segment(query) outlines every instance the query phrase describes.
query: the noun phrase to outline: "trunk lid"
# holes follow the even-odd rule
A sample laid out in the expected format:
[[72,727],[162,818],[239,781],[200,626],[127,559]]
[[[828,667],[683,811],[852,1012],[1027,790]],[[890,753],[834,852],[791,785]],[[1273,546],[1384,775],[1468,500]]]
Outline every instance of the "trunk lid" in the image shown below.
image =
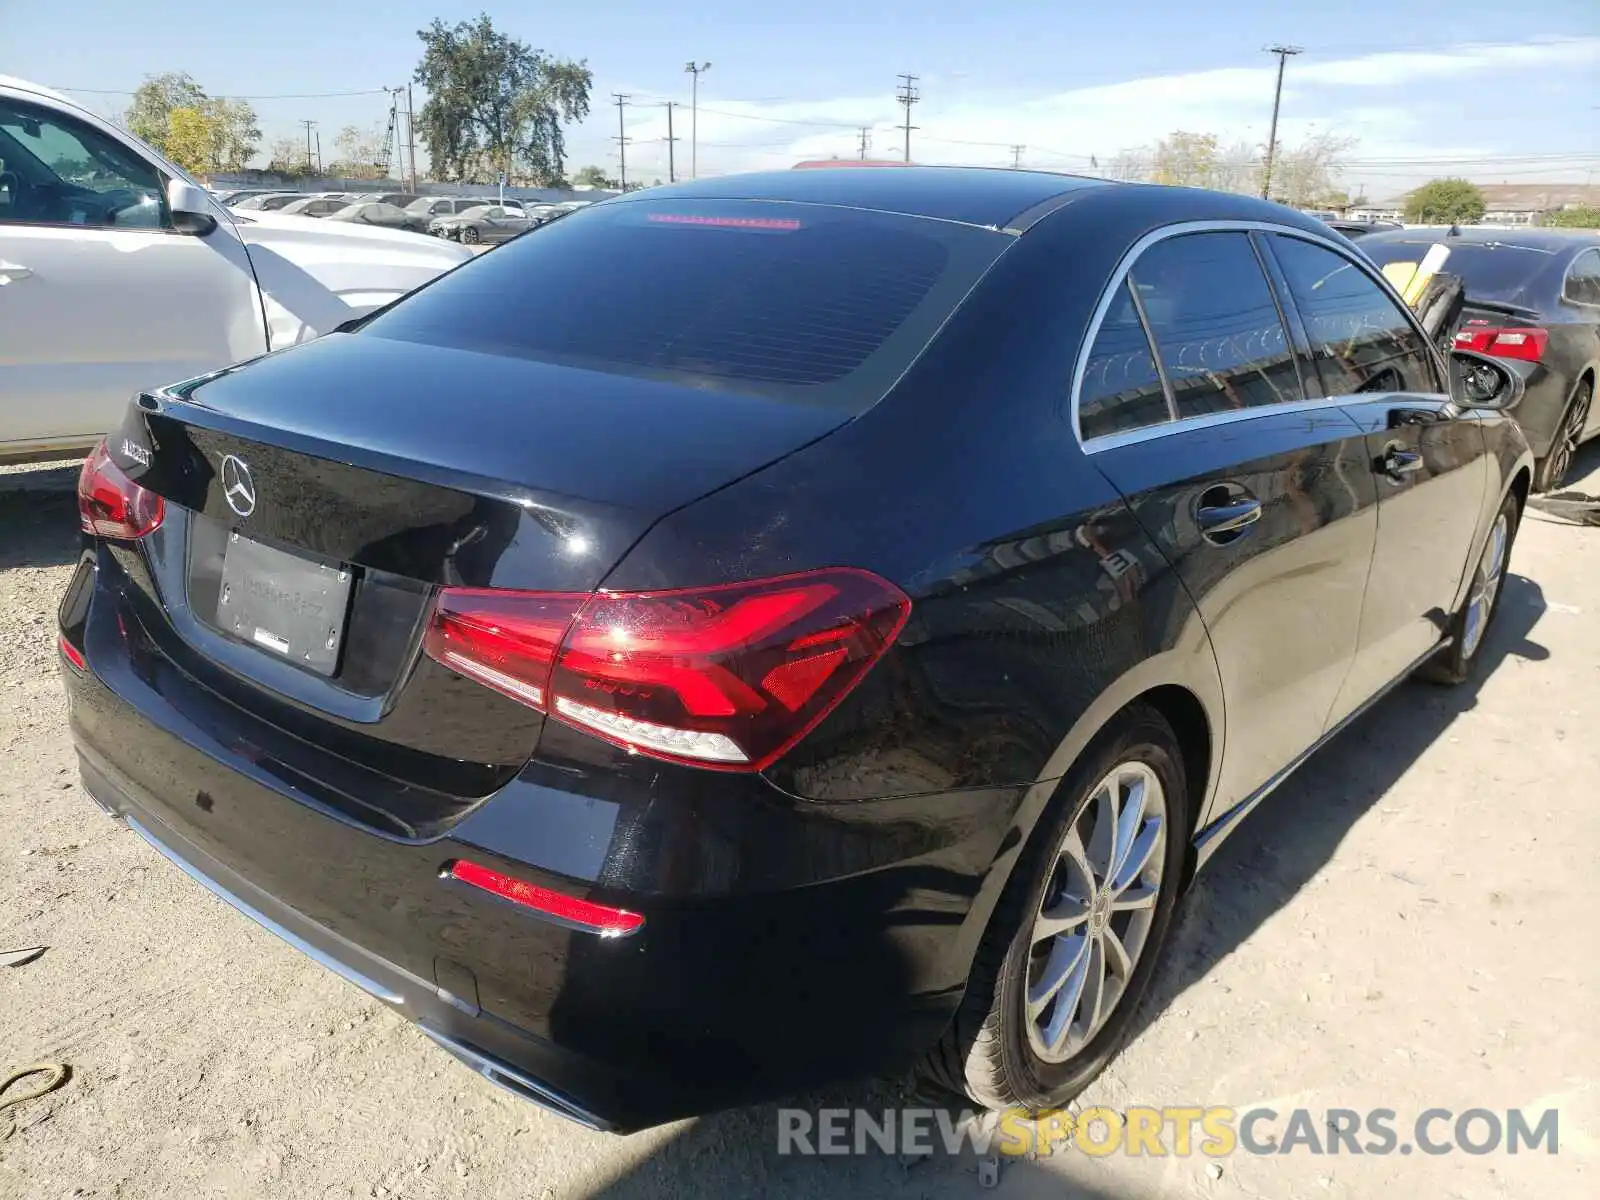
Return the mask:
[[[195,679],[301,745],[301,752],[274,743],[277,758],[302,753],[293,768],[323,781],[356,761],[396,782],[404,831],[431,829],[507,781],[537,748],[540,714],[426,659],[418,650],[432,596],[440,585],[592,592],[640,536],[661,517],[821,437],[848,418],[835,411],[474,352],[338,334],[139,399],[109,447],[117,464],[168,502],[168,519],[149,539],[153,635]],[[330,635],[326,654],[302,615]]]

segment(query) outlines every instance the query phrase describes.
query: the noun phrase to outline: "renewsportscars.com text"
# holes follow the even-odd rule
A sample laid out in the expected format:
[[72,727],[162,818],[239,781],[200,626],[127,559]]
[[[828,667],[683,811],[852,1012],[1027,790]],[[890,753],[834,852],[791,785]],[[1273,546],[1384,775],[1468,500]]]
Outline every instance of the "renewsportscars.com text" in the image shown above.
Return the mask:
[[1404,1119],[1394,1110],[1233,1108],[1222,1106],[1134,1106],[1122,1111],[1097,1106],[1075,1114],[1064,1110],[1031,1115],[1023,1111],[954,1113],[943,1108],[778,1110],[778,1153],[808,1155],[925,1154],[1028,1155],[1039,1157],[1074,1151],[1089,1155],[1225,1157],[1241,1151],[1256,1155],[1410,1155],[1559,1153],[1559,1111],[1429,1108]]

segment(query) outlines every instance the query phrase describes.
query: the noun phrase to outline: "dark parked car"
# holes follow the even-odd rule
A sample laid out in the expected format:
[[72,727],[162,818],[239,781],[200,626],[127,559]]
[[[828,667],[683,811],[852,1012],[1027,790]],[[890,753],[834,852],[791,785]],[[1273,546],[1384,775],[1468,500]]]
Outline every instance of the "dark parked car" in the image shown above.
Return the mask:
[[1404,227],[1398,222],[1378,220],[1366,221],[1336,218],[1324,220],[1326,225],[1351,239],[1359,239],[1373,233],[1400,229]]
[[1313,219],[1250,198],[1031,173],[910,167],[719,178],[610,199],[473,261],[339,334],[140,398],[82,472],[83,554],[59,611],[63,671],[85,788],[211,890],[404,1015],[487,1077],[580,1122],[619,1130],[911,1066],[986,1105],[1059,1105],[1095,1076],[1125,1037],[1183,889],[1220,841],[1307,756],[1409,673],[1465,680],[1494,615],[1532,465],[1517,425],[1493,409],[1517,398],[1518,376],[1484,356],[1441,357],[1378,271]]
[[1417,263],[1433,244],[1444,244],[1450,251],[1440,270],[1462,280],[1466,303],[1454,332],[1454,345],[1515,362],[1526,379],[1526,394],[1514,411],[1537,457],[1534,491],[1557,490],[1567,475],[1579,444],[1600,434],[1600,411],[1592,403],[1600,370],[1600,234],[1575,231],[1465,228],[1445,232],[1413,230],[1371,236],[1362,240],[1361,249],[1378,264]]

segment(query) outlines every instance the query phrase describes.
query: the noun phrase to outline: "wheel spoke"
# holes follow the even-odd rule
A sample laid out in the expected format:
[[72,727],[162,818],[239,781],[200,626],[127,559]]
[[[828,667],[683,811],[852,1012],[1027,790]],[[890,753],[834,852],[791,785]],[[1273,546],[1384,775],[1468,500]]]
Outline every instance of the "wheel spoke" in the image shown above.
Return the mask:
[[1131,887],[1124,891],[1113,900],[1110,910],[1113,913],[1153,909],[1159,893],[1156,886],[1143,885],[1138,887]]
[[1036,1018],[1053,997],[1077,976],[1077,989],[1081,989],[1081,975],[1088,938],[1081,936],[1060,936],[1052,946],[1047,960],[1036,983],[1029,986],[1027,997],[1027,1008],[1030,1019]]
[[1060,901],[1049,909],[1041,913],[1035,924],[1032,941],[1036,943],[1066,933],[1083,925],[1089,919],[1090,898],[1064,894]]
[[1057,995],[1055,1007],[1050,1019],[1041,1031],[1044,1043],[1052,1053],[1059,1053],[1068,1031],[1073,1025],[1082,1000],[1083,991],[1091,969],[1089,953],[1081,953]]
[[1094,825],[1087,849],[1096,882],[1102,882],[1110,878],[1115,862],[1117,825],[1120,809],[1119,781],[1114,775],[1104,783],[1096,799]]
[[1107,877],[1108,883],[1120,876],[1139,831],[1145,808],[1147,793],[1146,784],[1142,775],[1131,779],[1124,793],[1115,829],[1114,855]]
[[1143,873],[1150,862],[1152,855],[1162,840],[1163,827],[1159,818],[1153,818],[1145,822],[1131,843],[1130,849],[1117,873],[1111,882],[1112,891],[1119,894],[1130,887]]
[[1080,1010],[1086,1017],[1081,1023],[1080,1040],[1087,1041],[1098,1030],[1104,1015],[1110,1015],[1107,1003],[1107,970],[1106,955],[1102,939],[1096,938],[1086,954],[1085,980]]
[[1132,959],[1121,940],[1113,930],[1108,927],[1102,935],[1103,951],[1106,968],[1113,977],[1125,984],[1133,970]]

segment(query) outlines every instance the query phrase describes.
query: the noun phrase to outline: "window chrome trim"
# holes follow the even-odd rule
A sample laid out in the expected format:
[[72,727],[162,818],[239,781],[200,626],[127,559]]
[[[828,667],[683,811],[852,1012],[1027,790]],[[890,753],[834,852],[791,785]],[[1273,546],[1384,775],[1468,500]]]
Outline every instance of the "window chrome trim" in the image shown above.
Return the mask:
[[[1082,434],[1079,416],[1081,389],[1094,343],[1119,287],[1127,279],[1138,259],[1151,247],[1170,238],[1196,233],[1225,232],[1280,234],[1309,242],[1332,252],[1362,271],[1403,312],[1425,348],[1441,381],[1448,379],[1434,346],[1409,307],[1375,265],[1353,254],[1333,238],[1297,227],[1250,219],[1184,221],[1153,230],[1139,238],[1124,254],[1099,297],[1075,361],[1071,385],[1069,417],[1075,438],[1086,454],[1192,430],[1253,419],[1269,415],[1343,408],[1352,401],[1348,395],[1204,414],[1085,439]],[[1263,277],[1277,300],[1277,285],[1261,263]],[[1363,403],[1378,398],[1372,394],[1358,397]]]

